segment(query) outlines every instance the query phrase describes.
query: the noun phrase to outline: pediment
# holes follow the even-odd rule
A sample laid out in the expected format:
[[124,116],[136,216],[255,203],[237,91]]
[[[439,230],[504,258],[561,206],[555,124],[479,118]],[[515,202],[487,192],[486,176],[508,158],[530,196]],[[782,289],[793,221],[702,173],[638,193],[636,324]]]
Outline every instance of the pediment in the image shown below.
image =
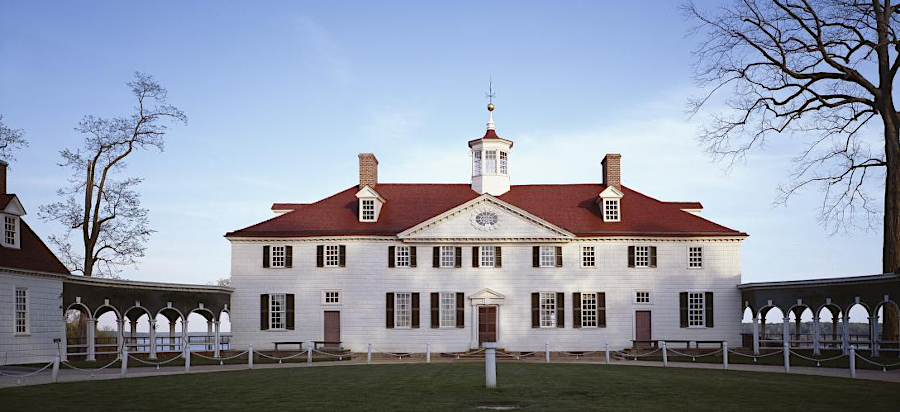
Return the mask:
[[574,234],[510,204],[502,201],[488,194],[485,194],[462,205],[456,207],[417,225],[399,234],[401,240],[412,242],[439,242],[443,241],[464,242],[480,242],[489,240],[506,242],[563,241],[575,238]]
[[505,299],[505,295],[487,288],[486,288],[470,296],[470,299]]
[[16,216],[24,216],[26,213],[24,209],[17,196],[13,195],[11,199],[8,203],[3,210],[3,214],[4,213]]
[[604,199],[609,198],[622,198],[625,193],[613,186],[609,186],[599,194],[599,197]]

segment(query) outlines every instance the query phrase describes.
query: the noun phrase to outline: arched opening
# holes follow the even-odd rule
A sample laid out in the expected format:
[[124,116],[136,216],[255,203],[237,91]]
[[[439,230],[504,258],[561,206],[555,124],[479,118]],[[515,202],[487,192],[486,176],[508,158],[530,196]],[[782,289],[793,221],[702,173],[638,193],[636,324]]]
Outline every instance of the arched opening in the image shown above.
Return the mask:
[[130,353],[148,353],[150,350],[149,333],[150,323],[150,313],[145,308],[139,307],[133,307],[125,312],[125,316],[127,323],[124,333],[124,344]]
[[90,312],[87,307],[82,304],[72,304],[64,313],[64,320],[66,324],[66,358],[71,357],[77,359],[84,359],[88,354],[87,340],[88,336],[87,331],[87,321],[90,317]]
[[182,335],[183,331],[182,322],[183,316],[179,311],[173,308],[165,308],[160,310],[156,317],[156,344],[158,353],[174,352],[177,353],[182,351]]
[[826,304],[820,308],[818,312],[820,335],[820,348],[830,350],[837,350],[842,348],[842,340],[843,326],[841,320],[843,313],[837,305],[831,304]]
[[213,313],[207,309],[195,309],[188,314],[188,332],[187,337],[191,351],[213,351],[215,338],[213,321],[214,317]]
[[[890,332],[890,325],[886,325],[885,322],[884,313],[886,308],[894,307],[896,309],[898,305],[892,301],[884,301],[877,308],[877,322],[876,329],[878,333],[877,338],[879,342],[878,348],[879,346],[880,351],[900,353],[900,347],[896,334],[889,335],[885,332]],[[900,319],[897,319],[897,325],[893,325],[895,330],[900,330]]]
[[95,354],[97,359],[108,359],[118,356],[120,341],[119,335],[120,331],[119,315],[114,308],[107,306],[103,306],[96,311],[95,316],[96,321],[95,328]]
[[752,308],[748,306],[744,309],[743,313],[741,334],[742,338],[742,347],[747,348],[753,348],[753,315],[754,313]]
[[791,346],[797,348],[812,348],[813,344],[813,312],[807,305],[797,305],[790,309],[788,313],[790,320],[788,327],[788,334],[789,332]]
[[850,345],[855,345],[858,350],[864,348],[871,350],[869,314],[868,308],[858,302],[850,306],[847,312],[849,319],[847,323],[849,342]]
[[760,348],[781,348],[785,337],[783,333],[784,312],[776,306],[771,306],[762,308],[760,318]]

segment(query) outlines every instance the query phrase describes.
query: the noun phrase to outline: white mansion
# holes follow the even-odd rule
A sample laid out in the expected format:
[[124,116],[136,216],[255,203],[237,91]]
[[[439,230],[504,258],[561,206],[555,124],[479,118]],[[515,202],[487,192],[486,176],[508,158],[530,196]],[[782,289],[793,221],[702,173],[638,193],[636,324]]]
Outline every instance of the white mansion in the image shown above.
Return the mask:
[[511,351],[542,350],[546,342],[554,350],[598,350],[608,341],[614,350],[632,346],[632,340],[722,340],[739,347],[741,320],[741,241],[748,236],[700,217],[701,203],[660,201],[621,185],[620,154],[608,154],[602,161],[602,182],[590,184],[510,185],[510,166],[513,142],[498,136],[491,116],[485,136],[468,142],[473,159],[471,184],[396,184],[378,182],[378,162],[373,154],[359,154],[359,184],[313,203],[277,203],[271,206],[277,217],[225,235],[232,245],[232,344],[268,350],[277,342],[316,341],[336,342],[353,351],[365,351],[369,342],[380,351],[423,352],[427,342],[438,352],[466,351],[490,340]]

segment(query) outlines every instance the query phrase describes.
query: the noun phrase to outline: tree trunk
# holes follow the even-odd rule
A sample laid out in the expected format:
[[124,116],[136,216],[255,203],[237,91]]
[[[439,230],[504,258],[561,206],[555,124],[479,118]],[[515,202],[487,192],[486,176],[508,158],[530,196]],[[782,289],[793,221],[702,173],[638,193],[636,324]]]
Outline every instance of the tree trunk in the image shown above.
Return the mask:
[[[900,272],[900,134],[898,134],[897,124],[892,121],[894,117],[884,113],[885,123],[885,155],[886,169],[883,239],[883,273],[891,273]],[[883,305],[883,340],[898,340],[898,312],[896,307],[892,305]]]

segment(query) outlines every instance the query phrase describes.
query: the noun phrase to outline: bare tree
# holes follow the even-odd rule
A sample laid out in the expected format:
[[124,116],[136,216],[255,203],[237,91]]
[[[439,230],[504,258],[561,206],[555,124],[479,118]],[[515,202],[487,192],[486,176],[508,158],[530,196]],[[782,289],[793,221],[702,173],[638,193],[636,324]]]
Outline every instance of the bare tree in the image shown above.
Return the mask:
[[[68,230],[63,236],[52,236],[48,239],[58,250],[64,263],[74,272],[80,272],[86,275],[114,276],[123,265],[137,264],[137,259],[144,256],[145,245],[151,233],[146,209],[141,207],[140,196],[135,189],[142,179],[131,177],[115,179],[114,175],[126,168],[126,158],[135,151],[153,148],[162,151],[168,122],[187,123],[187,118],[181,110],[168,104],[166,90],[149,75],[135,72],[135,79],[127,84],[136,99],[135,112],[128,117],[102,118],[87,115],[74,130],[86,135],[83,148],[76,151],[62,150],[63,163],[59,165],[73,170],[69,185],[57,191],[61,201],[41,206],[39,214],[43,220],[61,222]],[[74,247],[69,238],[75,232],[81,237],[80,247]]]
[[13,129],[7,126],[3,121],[3,116],[0,114],[0,160],[5,159],[9,161],[16,160],[13,154],[13,150],[21,148],[29,145],[23,136],[23,131],[20,129]]
[[[730,89],[726,113],[713,115],[710,124],[701,131],[700,139],[712,155],[732,161],[743,158],[748,151],[765,144],[767,138],[792,133],[809,139],[794,160],[796,165],[788,182],[782,185],[778,202],[785,203],[800,189],[817,186],[824,194],[819,216],[821,222],[834,231],[858,227],[860,217],[871,228],[873,218],[883,215],[883,272],[900,271],[900,116],[893,100],[893,87],[900,64],[899,8],[889,1],[869,0],[737,0],[709,14],[692,4],[684,5],[685,14],[699,22],[694,33],[703,37],[696,50],[695,80],[710,93],[690,103],[695,112],[708,103],[717,92]],[[896,311],[890,306],[885,306],[886,339],[896,335]],[[883,210],[869,193],[884,188]]]

